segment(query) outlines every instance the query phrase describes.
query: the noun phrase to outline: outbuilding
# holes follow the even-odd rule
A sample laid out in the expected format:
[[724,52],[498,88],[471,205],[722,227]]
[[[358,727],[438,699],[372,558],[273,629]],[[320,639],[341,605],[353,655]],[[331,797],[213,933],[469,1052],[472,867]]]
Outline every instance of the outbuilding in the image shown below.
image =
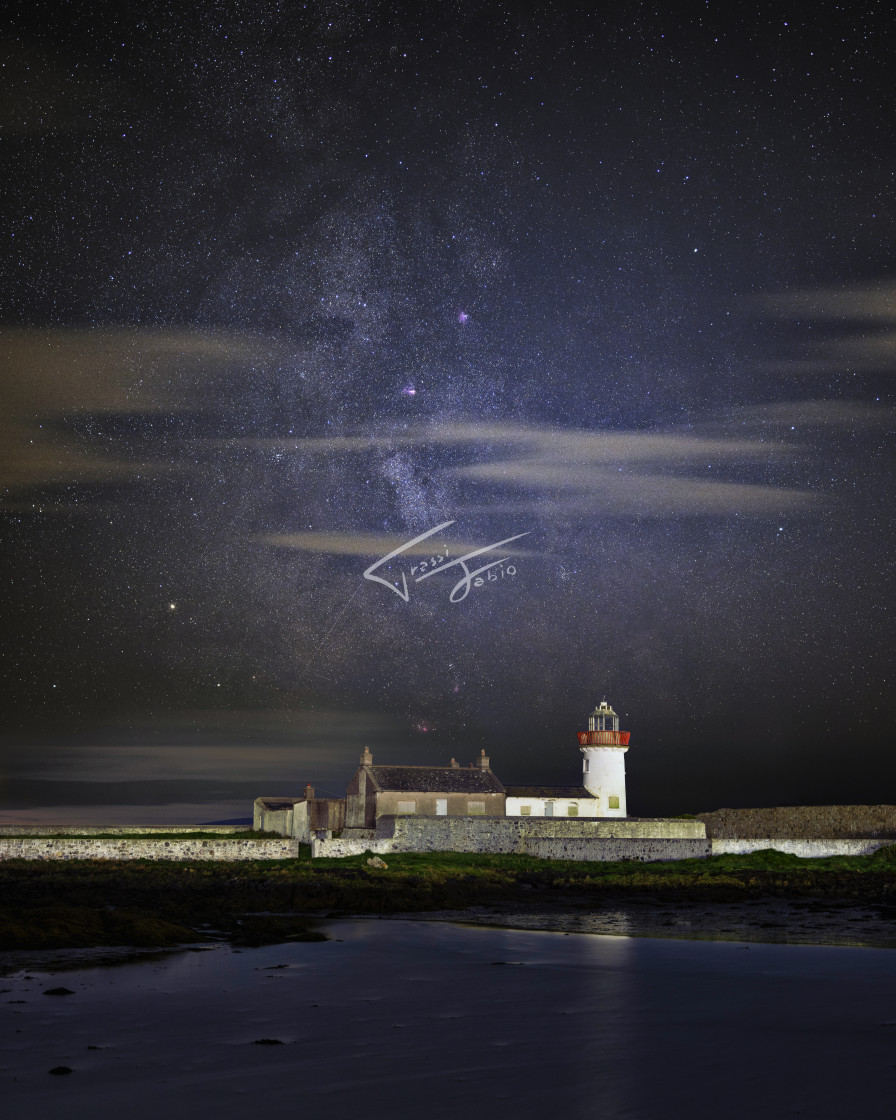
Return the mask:
[[315,788],[308,784],[302,797],[259,797],[254,801],[253,826],[256,830],[274,832],[282,836],[297,839],[303,843],[310,843],[312,836],[322,837],[342,830],[345,822],[345,799],[315,797]]
[[584,786],[506,786],[506,816],[558,817],[589,817],[594,818],[600,816],[600,800],[592,795]]

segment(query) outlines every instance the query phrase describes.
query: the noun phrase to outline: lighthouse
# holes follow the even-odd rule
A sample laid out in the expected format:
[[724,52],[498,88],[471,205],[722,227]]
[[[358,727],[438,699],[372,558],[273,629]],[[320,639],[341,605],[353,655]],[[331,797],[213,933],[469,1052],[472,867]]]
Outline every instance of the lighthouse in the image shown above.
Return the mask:
[[579,747],[584,756],[583,765],[583,784],[593,797],[599,801],[598,816],[626,817],[625,773],[624,756],[628,749],[630,733],[619,730],[619,717],[606,700],[602,701],[588,717],[588,730],[578,732]]

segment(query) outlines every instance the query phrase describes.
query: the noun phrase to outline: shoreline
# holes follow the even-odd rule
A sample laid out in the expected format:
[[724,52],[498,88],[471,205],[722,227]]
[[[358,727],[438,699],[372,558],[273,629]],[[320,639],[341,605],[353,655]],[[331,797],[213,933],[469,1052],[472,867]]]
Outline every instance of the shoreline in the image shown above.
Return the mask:
[[[896,916],[880,918],[876,907],[845,900],[831,900],[822,907],[806,907],[806,901],[768,897],[741,902],[692,903],[684,907],[650,898],[604,898],[604,905],[595,908],[571,897],[548,907],[532,904],[477,905],[465,909],[384,913],[331,913],[299,911],[276,917],[297,919],[312,933],[318,936],[320,927],[356,921],[430,923],[497,930],[553,933],[571,936],[736,943],[744,947],[770,945],[887,950],[896,949]],[[0,949],[0,979],[25,971],[63,972],[95,968],[114,968],[130,964],[160,962],[181,954],[213,953],[219,950],[238,953],[251,949],[295,944],[293,940],[272,940],[260,945],[243,945],[223,937],[214,940],[187,942],[165,946],[119,945]],[[816,920],[823,912],[826,918],[821,923]],[[323,940],[321,935],[307,940]]]
[[565,908],[474,906],[467,909],[390,915],[384,917],[415,921],[435,921],[496,928],[605,936],[688,940],[896,949],[896,917],[882,917],[877,906],[833,900],[821,907],[808,906],[806,901],[766,897],[743,902],[688,903],[687,907],[664,904],[652,899],[613,898],[605,900],[605,905],[593,909],[582,905]]
[[314,939],[312,924],[321,917],[378,916],[612,935],[896,947],[896,852],[892,847],[870,856],[810,860],[769,852],[663,864],[562,862],[518,856],[473,856],[444,853],[408,854],[369,864],[367,859],[254,861],[235,863],[131,861],[7,861],[0,864],[0,950],[80,949],[128,946],[160,949],[227,941],[238,947]]

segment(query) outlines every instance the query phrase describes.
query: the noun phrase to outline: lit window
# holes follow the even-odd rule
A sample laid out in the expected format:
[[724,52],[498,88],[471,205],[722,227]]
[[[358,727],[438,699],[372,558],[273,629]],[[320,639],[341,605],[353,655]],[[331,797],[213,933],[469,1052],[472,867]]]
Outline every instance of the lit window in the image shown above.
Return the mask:
[[473,815],[485,815],[485,801],[468,801],[468,814]]
[[608,796],[608,809],[619,809],[620,805],[619,797],[614,795]]
[[574,817],[578,816],[578,804],[570,804],[567,811],[569,817]]
[[405,801],[399,800],[397,803],[397,814],[401,815],[410,814],[416,814],[416,801]]
[[531,805],[522,805],[520,808],[520,815],[527,816],[531,815]]
[[436,816],[447,816],[447,798],[436,798]]

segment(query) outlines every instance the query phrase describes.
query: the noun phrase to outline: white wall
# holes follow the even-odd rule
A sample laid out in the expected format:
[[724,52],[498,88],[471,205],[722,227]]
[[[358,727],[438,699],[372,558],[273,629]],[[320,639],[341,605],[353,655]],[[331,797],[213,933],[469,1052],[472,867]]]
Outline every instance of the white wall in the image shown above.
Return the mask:
[[522,816],[522,806],[529,806],[531,817],[546,817],[545,806],[549,800],[554,804],[553,815],[557,817],[569,817],[569,805],[578,806],[578,817],[594,818],[600,816],[600,803],[599,799],[581,798],[576,799],[558,798],[518,797],[507,796],[505,816]]
[[308,801],[300,801],[295,804],[293,808],[291,827],[291,836],[302,843],[309,844],[311,839],[309,829]]
[[[601,815],[611,817],[623,817],[627,816],[624,755],[628,747],[580,747],[583,754],[583,785],[601,804]],[[609,797],[618,797],[619,803],[618,808],[609,808]]]

